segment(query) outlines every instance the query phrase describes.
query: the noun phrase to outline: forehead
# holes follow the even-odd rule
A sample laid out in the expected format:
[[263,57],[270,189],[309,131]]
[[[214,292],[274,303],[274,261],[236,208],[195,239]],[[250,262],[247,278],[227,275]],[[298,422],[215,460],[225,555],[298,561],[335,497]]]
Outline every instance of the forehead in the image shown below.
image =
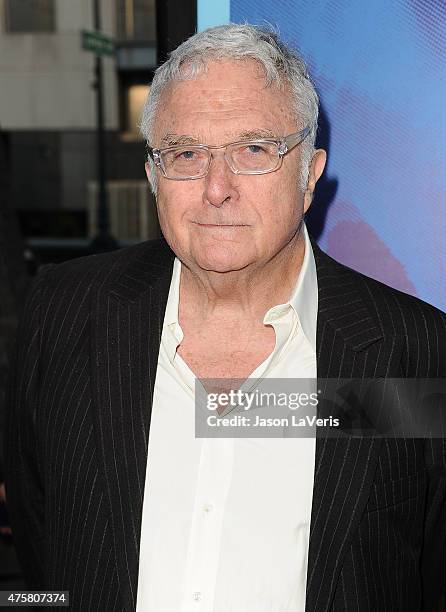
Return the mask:
[[255,60],[221,60],[209,62],[203,72],[193,79],[172,82],[163,90],[155,120],[155,136],[159,142],[167,134],[189,135],[200,140],[205,140],[209,144],[213,144],[212,140],[236,137],[239,133],[251,130],[266,130],[281,136],[294,130],[296,123],[291,105],[291,96],[288,88],[274,84],[267,86],[263,69]]

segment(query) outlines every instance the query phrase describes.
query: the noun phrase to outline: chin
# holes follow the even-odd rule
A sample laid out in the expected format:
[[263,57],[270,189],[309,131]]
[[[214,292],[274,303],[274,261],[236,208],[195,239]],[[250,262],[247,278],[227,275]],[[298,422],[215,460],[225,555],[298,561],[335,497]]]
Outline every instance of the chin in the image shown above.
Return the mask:
[[251,261],[251,259],[239,253],[230,253],[228,249],[224,250],[217,249],[208,250],[203,250],[198,253],[193,253],[193,259],[200,268],[204,270],[222,273],[230,272],[244,269]]

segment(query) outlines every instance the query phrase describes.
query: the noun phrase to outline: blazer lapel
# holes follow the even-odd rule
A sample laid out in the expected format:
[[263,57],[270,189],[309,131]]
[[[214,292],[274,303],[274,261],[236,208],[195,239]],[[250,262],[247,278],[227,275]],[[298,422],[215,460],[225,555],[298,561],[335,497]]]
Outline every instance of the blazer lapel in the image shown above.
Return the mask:
[[172,274],[173,254],[167,247],[153,249],[148,242],[146,248],[107,286],[97,291],[92,306],[92,371],[95,429],[99,458],[116,553],[116,563],[124,609],[130,611],[136,608],[141,520],[147,458],[149,429],[156,371],[164,314]]
[[[381,440],[370,438],[330,438],[318,436],[316,440],[316,453],[307,580],[307,598],[306,609],[312,612],[327,612],[331,605],[345,554],[366,505],[377,462]],[[318,277],[319,297],[317,332],[317,356],[318,378],[357,378],[385,376],[390,362],[398,358],[398,352],[393,344],[387,345],[376,317],[370,312],[366,301],[358,289],[358,280],[351,272],[327,256],[313,243]]]

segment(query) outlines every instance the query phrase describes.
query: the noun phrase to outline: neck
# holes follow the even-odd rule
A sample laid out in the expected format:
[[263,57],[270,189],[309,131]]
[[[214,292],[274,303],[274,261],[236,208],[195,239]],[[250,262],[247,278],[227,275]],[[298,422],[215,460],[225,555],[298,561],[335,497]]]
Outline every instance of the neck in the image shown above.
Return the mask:
[[217,321],[245,321],[251,325],[263,324],[264,315],[274,305],[285,302],[289,299],[301,269],[305,251],[305,240],[303,232],[299,230],[290,242],[270,260],[256,266],[249,266],[243,270],[223,273],[211,272],[183,265],[180,286],[180,321],[195,319],[204,323],[208,320]]

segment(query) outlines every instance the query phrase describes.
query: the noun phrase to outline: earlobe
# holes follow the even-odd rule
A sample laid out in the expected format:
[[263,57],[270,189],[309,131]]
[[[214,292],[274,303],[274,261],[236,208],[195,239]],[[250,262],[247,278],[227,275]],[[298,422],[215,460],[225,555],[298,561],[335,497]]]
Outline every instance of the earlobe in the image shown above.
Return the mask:
[[157,188],[155,172],[150,163],[146,161],[145,166],[145,170],[148,181],[152,192],[155,196],[156,197]]
[[310,176],[309,180],[313,181],[312,186],[311,184],[313,191],[316,184],[323,172],[326,164],[327,156],[326,151],[322,149],[317,149],[314,154],[312,160],[310,172]]
[[314,191],[308,187],[306,188],[304,195],[304,212],[305,214],[311,205],[313,198]]
[[310,206],[312,201],[316,184],[322,174],[325,167],[327,156],[326,151],[322,149],[317,149],[314,154],[310,165],[310,169],[308,177],[307,187],[304,194],[304,212],[306,212]]

